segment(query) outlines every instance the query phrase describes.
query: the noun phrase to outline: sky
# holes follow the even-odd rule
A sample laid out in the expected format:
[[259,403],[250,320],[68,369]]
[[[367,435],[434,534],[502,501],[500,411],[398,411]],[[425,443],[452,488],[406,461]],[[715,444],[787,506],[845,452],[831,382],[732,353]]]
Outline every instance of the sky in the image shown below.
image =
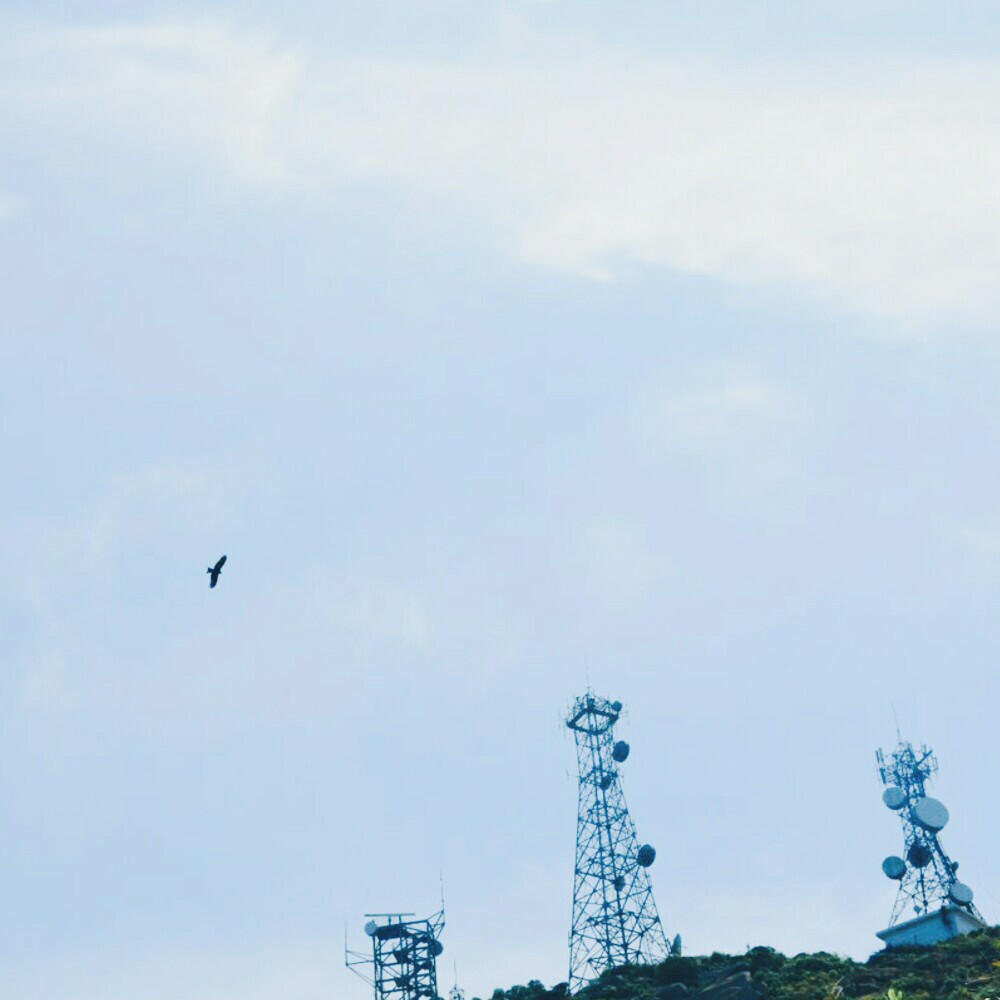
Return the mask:
[[[994,732],[1000,581],[1000,186],[1000,28],[992,4],[911,2],[368,0],[221,3],[7,0],[0,7],[0,446],[0,999],[11,1000],[361,1000],[370,990],[343,967],[344,938],[363,948],[364,912],[394,910],[448,912],[438,977],[477,997],[521,981],[566,979],[576,803],[573,744],[562,720],[586,686],[627,706],[618,731],[633,747],[622,781],[640,837],[658,848],[652,881],[664,928],[694,954],[760,945],[868,956],[894,899],[879,863],[902,848],[898,819],[882,806],[874,752],[903,736],[935,747],[942,767],[934,788],[953,816],[942,837],[987,920],[1000,920]],[[218,589],[208,591],[205,565],[229,554]]]

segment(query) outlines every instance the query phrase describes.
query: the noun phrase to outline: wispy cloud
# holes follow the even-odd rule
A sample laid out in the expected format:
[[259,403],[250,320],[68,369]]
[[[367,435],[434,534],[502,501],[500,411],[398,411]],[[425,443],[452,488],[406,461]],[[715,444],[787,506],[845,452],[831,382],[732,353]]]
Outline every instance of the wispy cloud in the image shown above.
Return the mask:
[[635,434],[651,450],[744,446],[747,442],[773,426],[774,420],[781,415],[787,403],[773,384],[755,376],[733,376],[692,391],[679,391],[674,387],[654,382],[639,396],[634,416]]
[[60,593],[80,583],[80,578],[66,581],[66,568],[71,566],[76,574],[93,577],[107,571],[128,545],[190,515],[190,511],[209,512],[219,493],[208,470],[173,458],[143,466],[110,477],[102,495],[91,504],[59,523],[47,522],[25,526],[16,538],[9,535],[4,541],[9,549],[32,545],[31,558],[19,562],[27,568],[23,593],[37,612],[46,613],[51,611],[48,595],[55,587]]
[[620,611],[643,603],[655,589],[670,574],[668,561],[647,536],[641,525],[623,518],[605,518],[586,524],[578,534],[578,551],[585,580],[588,586],[605,606],[614,611]]
[[716,278],[735,286],[781,290],[868,314],[919,323],[953,317],[990,321],[1000,310],[994,275],[1000,265],[1000,195],[994,180],[1000,164],[1000,64],[988,61],[879,61],[811,66],[765,64],[741,69],[702,59],[649,60],[621,51],[508,41],[453,59],[343,58],[214,22],[196,21],[53,32],[25,43],[2,81],[2,92],[62,128],[113,129],[149,146],[202,157],[234,179],[330,196],[355,183],[386,185],[459,216],[518,259],[607,281],[635,262]]
[[104,606],[112,575],[134,559],[133,551],[141,551],[152,536],[175,533],[194,512],[211,520],[210,512],[218,503],[218,490],[206,469],[172,459],[146,465],[110,478],[102,495],[91,504],[58,520],[52,518],[13,525],[0,536],[0,551],[8,565],[21,567],[19,576],[14,576],[9,601],[25,608],[31,620],[30,638],[20,656],[19,696],[22,707],[56,712],[73,704],[82,679],[77,669],[81,644],[73,638],[82,620]]
[[20,200],[11,196],[6,196],[0,193],[0,222],[4,221],[18,214],[22,209],[22,204]]
[[6,79],[4,89],[16,101],[74,134],[91,138],[110,132],[160,152],[167,148],[176,155],[209,158],[228,175],[241,181],[288,185],[297,157],[275,126],[281,118],[288,119],[290,99],[300,90],[303,60],[293,48],[277,44],[267,37],[235,31],[210,20],[136,25],[118,24],[88,29],[59,29],[21,37],[12,49],[12,63],[21,68]]
[[990,512],[984,516],[958,519],[939,527],[940,536],[950,552],[960,563],[964,571],[995,578],[1000,567],[1000,516],[997,512]]

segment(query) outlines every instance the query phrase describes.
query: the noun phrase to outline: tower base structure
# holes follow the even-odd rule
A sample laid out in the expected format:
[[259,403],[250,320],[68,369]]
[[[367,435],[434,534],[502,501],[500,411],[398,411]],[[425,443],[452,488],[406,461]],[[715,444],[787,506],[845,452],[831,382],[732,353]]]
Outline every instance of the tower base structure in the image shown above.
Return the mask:
[[938,910],[923,914],[913,919],[899,923],[877,933],[877,937],[884,941],[887,948],[906,946],[930,945],[986,928],[987,924],[976,916],[963,909],[949,904],[943,906]]

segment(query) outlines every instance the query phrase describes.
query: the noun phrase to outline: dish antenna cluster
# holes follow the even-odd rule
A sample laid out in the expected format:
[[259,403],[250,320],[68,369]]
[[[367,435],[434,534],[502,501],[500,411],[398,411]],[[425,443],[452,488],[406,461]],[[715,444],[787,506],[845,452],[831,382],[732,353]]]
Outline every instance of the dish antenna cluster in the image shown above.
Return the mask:
[[880,776],[884,786],[883,803],[900,816],[904,838],[904,852],[902,857],[894,855],[887,857],[882,864],[884,875],[900,884],[888,928],[893,927],[909,905],[918,917],[950,905],[964,911],[978,921],[983,920],[973,904],[973,890],[957,878],[958,863],[950,860],[937,837],[950,820],[948,810],[940,801],[927,795],[926,785],[937,771],[937,761],[932,751],[924,745],[916,751],[910,742],[900,739],[895,751],[887,758],[881,750],[876,751]]
[[576,992],[606,969],[621,965],[659,962],[671,954],[656,907],[648,871],[657,854],[650,844],[639,845],[621,787],[619,766],[629,758],[629,744],[614,739],[613,728],[623,710],[620,701],[611,702],[588,693],[576,700],[565,725],[574,732],[578,761],[579,793],[574,890],[570,946],[569,991]]
[[440,1000],[437,988],[436,959],[444,951],[439,939],[445,923],[443,909],[432,917],[420,920],[410,919],[412,913],[364,914],[368,919],[364,927],[365,934],[371,939],[372,947],[371,953],[346,950],[345,962],[347,966],[374,988],[375,1000]]

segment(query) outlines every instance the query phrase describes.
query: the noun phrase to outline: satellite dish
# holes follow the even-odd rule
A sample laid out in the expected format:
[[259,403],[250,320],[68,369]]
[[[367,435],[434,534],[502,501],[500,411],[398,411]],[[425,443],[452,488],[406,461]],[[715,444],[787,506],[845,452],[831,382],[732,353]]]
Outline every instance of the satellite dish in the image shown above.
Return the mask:
[[375,935],[378,926],[376,922],[370,919],[364,926],[364,930],[367,935],[371,937]]
[[439,940],[435,939],[431,940],[430,948],[431,954],[436,957],[441,955],[443,951],[443,946]]
[[619,741],[614,744],[612,756],[615,761],[619,763],[624,762],[628,757],[630,750],[629,744],[624,741]]
[[620,892],[624,888],[625,882],[625,878],[621,875],[617,875],[614,879],[613,883],[616,890]]
[[616,713],[620,712],[622,708],[622,703],[619,701],[614,701],[611,705],[612,710]]
[[899,880],[903,879],[906,873],[906,865],[902,858],[895,856],[889,856],[882,862],[882,870],[887,877],[894,880]]
[[894,811],[898,810],[904,806],[907,800],[905,792],[901,789],[892,785],[884,791],[882,798],[885,805],[890,809]]
[[600,781],[600,786],[603,790],[607,790],[611,785],[613,781],[613,774],[605,773],[602,777]]
[[917,825],[929,832],[936,833],[945,827],[949,819],[949,813],[944,804],[934,798],[926,797],[918,800],[914,805],[912,811],[913,818]]
[[650,844],[646,844],[639,848],[637,859],[640,866],[647,868],[651,866],[655,860],[656,852]]
[[970,887],[963,883],[955,881],[951,886],[948,893],[949,897],[956,903],[962,905],[967,905],[971,904],[974,894]]
[[930,850],[925,845],[918,843],[914,843],[910,848],[907,854],[907,858],[912,866],[916,868],[923,868],[931,861],[932,855]]

